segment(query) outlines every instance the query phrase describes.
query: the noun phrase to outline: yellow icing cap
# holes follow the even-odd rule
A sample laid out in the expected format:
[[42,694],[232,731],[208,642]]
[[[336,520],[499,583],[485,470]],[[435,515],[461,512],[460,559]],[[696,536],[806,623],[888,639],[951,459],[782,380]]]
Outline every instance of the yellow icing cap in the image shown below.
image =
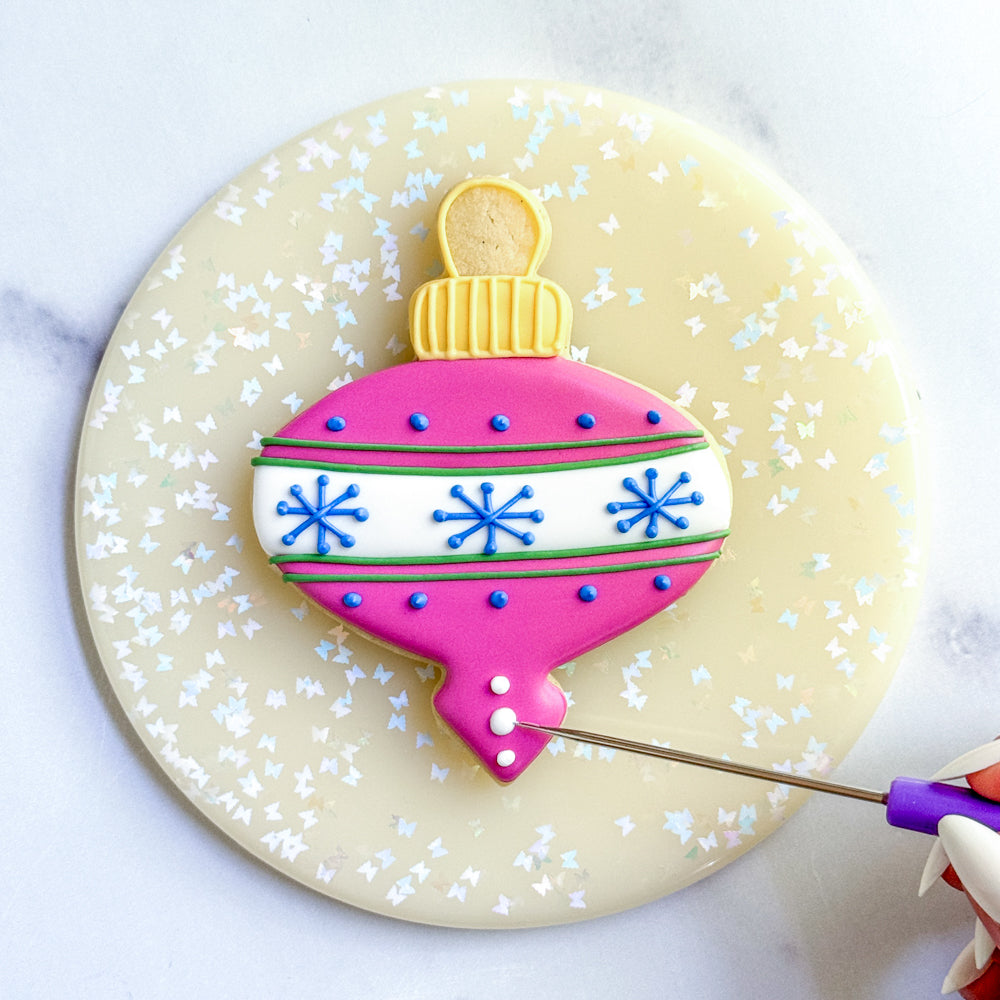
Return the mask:
[[561,353],[569,344],[572,310],[568,294],[557,284],[535,273],[551,242],[551,222],[542,204],[531,192],[515,182],[503,178],[479,177],[460,183],[445,196],[438,211],[438,235],[447,277],[427,282],[418,287],[410,299],[410,326],[412,346],[420,359],[466,359],[496,357],[549,357]]

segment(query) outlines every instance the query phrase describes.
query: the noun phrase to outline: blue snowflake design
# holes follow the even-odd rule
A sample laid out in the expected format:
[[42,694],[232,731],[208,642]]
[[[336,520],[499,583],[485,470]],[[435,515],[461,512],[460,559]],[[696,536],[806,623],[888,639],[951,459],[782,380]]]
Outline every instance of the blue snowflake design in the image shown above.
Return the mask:
[[661,495],[657,495],[657,469],[650,468],[645,471],[648,487],[644,490],[632,476],[622,480],[625,489],[636,496],[637,500],[607,503],[607,510],[613,514],[625,510],[638,510],[635,515],[617,522],[619,532],[626,533],[642,521],[648,519],[645,533],[648,538],[656,538],[658,534],[658,518],[662,517],[680,529],[687,529],[690,523],[687,517],[672,515],[666,508],[683,505],[701,505],[705,499],[702,493],[695,491],[686,496],[676,496],[679,489],[691,481],[691,474],[682,471],[674,483]]
[[319,555],[329,554],[331,547],[327,539],[328,532],[337,537],[342,547],[348,548],[354,546],[356,539],[328,520],[335,517],[352,517],[359,522],[367,520],[370,513],[363,507],[340,507],[341,502],[358,496],[361,490],[357,484],[350,484],[345,491],[332,500],[326,500],[326,488],[329,483],[329,476],[322,474],[317,477],[316,504],[306,499],[302,487],[296,484],[290,487],[290,492],[302,506],[292,506],[286,501],[280,501],[276,507],[277,513],[282,516],[289,515],[302,516],[303,520],[280,540],[285,545],[290,547],[303,532],[315,525],[319,534],[316,549]]
[[439,509],[433,512],[434,521],[468,520],[476,522],[470,527],[447,538],[450,548],[457,549],[471,536],[482,530],[486,532],[486,542],[483,553],[492,556],[497,550],[496,538],[498,529],[518,538],[526,545],[530,545],[536,540],[532,531],[519,531],[506,522],[516,519],[526,519],[539,524],[545,516],[540,508],[532,511],[514,511],[510,509],[523,499],[530,499],[534,494],[533,487],[526,485],[496,510],[493,506],[494,483],[484,482],[480,487],[482,494],[482,505],[467,495],[460,484],[453,486],[450,491],[451,496],[461,500],[469,509],[465,511],[449,512]]

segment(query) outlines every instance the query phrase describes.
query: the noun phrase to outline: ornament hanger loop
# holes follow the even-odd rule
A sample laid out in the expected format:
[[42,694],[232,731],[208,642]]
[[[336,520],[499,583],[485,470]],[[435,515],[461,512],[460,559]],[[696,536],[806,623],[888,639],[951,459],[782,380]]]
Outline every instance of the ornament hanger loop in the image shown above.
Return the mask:
[[551,225],[545,208],[533,193],[515,182],[499,177],[474,177],[454,187],[441,203],[438,216],[438,233],[445,269],[450,277],[493,274],[502,275],[534,275],[551,244]]

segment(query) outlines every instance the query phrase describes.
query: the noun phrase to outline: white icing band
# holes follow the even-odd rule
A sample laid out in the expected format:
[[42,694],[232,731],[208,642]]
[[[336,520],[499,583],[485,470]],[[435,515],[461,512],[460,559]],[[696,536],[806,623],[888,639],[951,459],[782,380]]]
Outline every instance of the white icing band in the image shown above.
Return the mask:
[[504,749],[497,754],[496,759],[498,766],[505,768],[510,766],[515,762],[516,756],[515,752],[510,749]]
[[[364,508],[368,516],[360,521],[349,513],[331,513],[329,523],[356,539],[348,548],[330,531],[325,532],[331,555],[382,558],[483,554],[487,530],[476,530],[454,549],[447,540],[475,526],[475,517],[434,521],[434,510],[470,515],[473,509],[450,491],[459,485],[470,500],[484,506],[483,482],[493,483],[492,510],[497,511],[528,485],[534,495],[518,499],[508,510],[519,513],[541,510],[544,516],[538,523],[526,517],[506,520],[507,525],[518,532],[531,531],[535,541],[528,545],[499,526],[495,532],[497,552],[555,551],[604,546],[623,548],[650,541],[645,532],[651,517],[641,519],[625,533],[617,528],[618,521],[642,514],[637,507],[609,513],[609,502],[636,502],[638,496],[623,485],[624,479],[633,478],[638,488],[660,499],[675,486],[673,500],[654,515],[658,540],[665,541],[728,530],[731,509],[730,489],[723,463],[711,448],[651,460],[556,471],[505,473],[499,470],[479,475],[407,475],[259,464],[255,469],[253,515],[260,543],[269,555],[316,554],[319,527],[308,524],[289,545],[282,540],[308,519],[308,513],[278,514],[279,505],[304,511],[318,502],[318,476],[328,476],[324,497],[327,504],[355,484],[358,493],[336,505],[345,511]],[[701,503],[679,503],[695,492],[704,498]],[[687,528],[676,527],[666,516],[687,519]],[[657,477],[650,492],[647,469],[656,469]],[[290,492],[293,485],[301,487],[301,500]],[[691,478],[679,483],[682,473]]]
[[491,730],[495,735],[504,736],[513,732],[516,726],[516,715],[512,708],[507,707],[503,707],[496,710],[491,714],[489,724]]
[[509,692],[511,685],[509,678],[502,675],[497,675],[492,678],[490,682],[490,690],[497,695],[503,695]]

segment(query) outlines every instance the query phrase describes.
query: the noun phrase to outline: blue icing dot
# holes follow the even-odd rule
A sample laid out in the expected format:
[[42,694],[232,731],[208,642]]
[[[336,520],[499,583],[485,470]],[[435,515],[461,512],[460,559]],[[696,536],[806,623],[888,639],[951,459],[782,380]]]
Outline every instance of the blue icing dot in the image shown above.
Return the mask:
[[507,593],[501,590],[497,590],[492,592],[489,599],[491,605],[496,608],[502,608],[506,606],[509,600],[509,597]]
[[582,601],[590,603],[596,599],[598,592],[596,587],[592,585],[585,585],[578,590],[578,595]]
[[426,593],[420,592],[414,592],[409,599],[410,606],[415,609],[422,609],[428,604],[428,597]]
[[492,417],[490,423],[494,430],[501,432],[506,431],[510,426],[510,419],[505,415],[501,414],[497,414]]
[[594,427],[596,423],[596,419],[594,415],[590,413],[582,413],[577,418],[576,422],[581,428],[590,429]]
[[331,431],[336,432],[343,430],[346,425],[346,421],[344,417],[340,416],[333,416],[328,419],[326,423],[327,428]]
[[356,592],[350,592],[344,595],[343,600],[344,605],[350,608],[356,608],[362,604],[362,596]]
[[425,431],[429,426],[429,419],[424,413],[416,412],[410,415],[409,421],[410,425],[417,431]]
[[659,411],[653,410],[648,411],[646,416],[649,423],[654,425],[660,423],[662,417]]
[[662,591],[668,590],[671,587],[672,583],[668,575],[661,574],[654,577],[654,586],[658,589]]

